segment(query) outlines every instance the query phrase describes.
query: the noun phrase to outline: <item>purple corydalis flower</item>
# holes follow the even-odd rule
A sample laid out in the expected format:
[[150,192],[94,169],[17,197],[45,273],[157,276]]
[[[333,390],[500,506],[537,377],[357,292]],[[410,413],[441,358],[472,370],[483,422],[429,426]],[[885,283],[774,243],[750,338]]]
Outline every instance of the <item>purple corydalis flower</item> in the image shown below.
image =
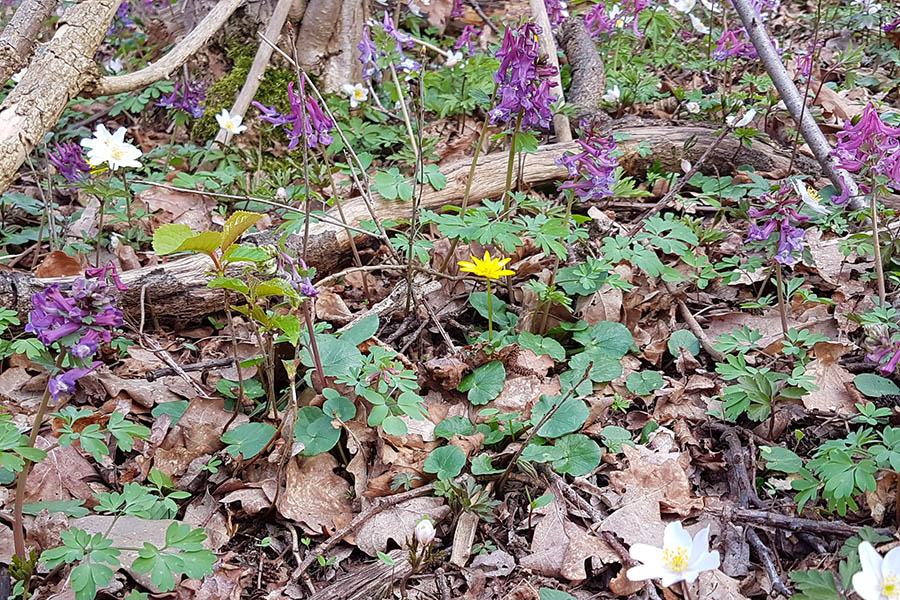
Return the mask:
[[567,168],[569,175],[573,180],[560,185],[559,189],[573,189],[581,200],[600,199],[611,196],[615,182],[615,170],[618,162],[611,156],[616,147],[613,137],[602,137],[594,126],[586,127],[583,137],[575,141],[582,147],[582,152],[575,154],[567,154],[560,158],[556,159],[556,163]]
[[469,57],[473,56],[477,47],[477,41],[483,31],[481,29],[477,29],[470,25],[466,25],[457,39],[454,45],[454,50],[458,51],[465,47],[468,58]]
[[97,368],[102,363],[98,362],[94,362],[88,367],[80,367],[71,369],[57,375],[49,380],[48,385],[48,389],[54,401],[58,401],[60,396],[66,394],[72,394],[75,390],[75,385],[76,381]]
[[277,257],[277,268],[288,280],[294,289],[307,298],[311,298],[317,296],[319,292],[314,287],[308,275],[308,268],[305,262],[302,258],[294,258],[284,252],[278,252]]
[[798,256],[804,249],[806,231],[797,226],[808,221],[810,217],[799,214],[798,209],[803,201],[796,192],[793,185],[786,181],[782,181],[778,189],[763,196],[764,208],[750,208],[747,214],[758,222],[751,224],[746,241],[766,242],[777,229],[779,234],[776,252],[774,258],[778,263],[791,265],[799,260]]
[[398,29],[392,17],[385,10],[382,22],[382,26],[384,30],[389,36],[395,40],[397,51],[402,54],[404,47],[409,48],[413,47],[414,43],[412,36]]
[[859,119],[855,124],[850,120],[846,121],[843,130],[837,134],[838,143],[834,153],[841,167],[851,172],[857,172],[866,167],[871,168],[877,173],[887,175],[895,187],[900,186],[900,128],[892,127],[883,122],[872,104],[868,104]]
[[866,354],[866,360],[879,365],[877,370],[887,377],[895,371],[900,360],[900,340],[896,340],[892,341],[889,337],[884,336],[878,341],[879,345]]
[[728,29],[723,32],[717,43],[717,46],[712,55],[715,60],[724,61],[729,58],[741,57],[746,58],[757,58],[757,54],[755,48],[750,41],[746,39],[742,29],[740,38],[735,30]]
[[368,80],[378,69],[376,60],[378,53],[377,48],[372,40],[369,27],[367,25],[363,30],[363,36],[356,48],[360,51],[360,61],[363,67],[363,76]]
[[550,94],[550,88],[556,85],[552,78],[557,73],[554,67],[539,64],[539,45],[538,36],[541,30],[535,23],[526,23],[517,27],[508,27],[505,32],[502,45],[496,56],[500,59],[500,66],[494,78],[499,87],[500,102],[490,113],[491,122],[514,123],[521,115],[521,128],[525,130],[539,127],[548,129],[552,115],[550,105],[557,99]]
[[90,173],[90,167],[86,161],[81,146],[73,142],[60,144],[56,143],[56,152],[48,152],[48,160],[56,167],[58,171],[68,182],[73,183],[77,182],[84,178],[84,174]]
[[450,15],[451,18],[460,18],[464,17],[464,9],[463,0],[453,0],[453,3]]
[[567,0],[544,0],[551,28],[556,29],[569,15]]
[[203,116],[205,109],[201,104],[205,99],[206,93],[201,82],[187,82],[186,84],[176,83],[173,92],[169,95],[162,98],[156,105],[163,108],[180,110],[190,115],[195,118],[199,118]]
[[253,105],[262,112],[260,119],[282,127],[289,139],[288,149],[293,149],[299,145],[301,138],[305,139],[308,148],[314,148],[319,144],[326,146],[334,142],[331,133],[335,125],[333,120],[328,117],[314,97],[305,93],[305,80],[301,78],[300,95],[294,95],[294,81],[288,84],[288,94],[291,110],[289,115],[280,114],[274,107],[267,107],[254,100]]

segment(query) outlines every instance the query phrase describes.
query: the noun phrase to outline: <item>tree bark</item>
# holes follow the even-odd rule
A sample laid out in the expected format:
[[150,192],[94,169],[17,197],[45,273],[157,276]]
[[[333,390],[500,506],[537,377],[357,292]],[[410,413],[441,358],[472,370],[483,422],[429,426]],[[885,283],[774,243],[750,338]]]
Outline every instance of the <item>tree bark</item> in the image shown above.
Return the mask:
[[27,57],[31,54],[33,46],[43,26],[58,4],[57,0],[24,0],[19,6],[13,16],[0,35],[0,84],[5,83],[14,74],[27,64]]
[[34,58],[22,79],[0,106],[0,192],[5,191],[16,175],[18,169],[33,149],[56,124],[68,102],[80,92],[90,80],[94,67],[93,56],[104,38],[121,0],[84,0],[67,8],[56,32],[44,52]]
[[365,19],[364,0],[310,0],[299,29],[296,42],[298,50],[298,64],[304,71],[322,76],[321,88],[326,92],[338,92],[343,84],[358,82],[361,78],[361,67],[355,53],[357,44],[362,35]]
[[[175,258],[164,264],[123,272],[122,279],[132,289],[120,294],[119,304],[129,317],[136,323],[141,317],[141,289],[145,287],[146,317],[152,310],[160,323],[182,325],[199,321],[207,315],[222,310],[220,290],[207,290],[209,262],[205,256],[190,256],[185,258]],[[618,146],[624,153],[620,161],[628,174],[641,175],[657,160],[663,169],[678,170],[682,157],[694,161],[716,139],[715,129],[687,126],[631,126],[614,129],[620,138]],[[753,164],[762,173],[786,171],[790,161],[788,153],[757,140],[752,149],[743,148],[736,139],[730,138],[721,143],[715,154],[706,161],[706,172],[724,174],[733,172],[735,165]],[[348,237],[341,226],[317,222],[310,227],[309,263],[323,275],[351,261]],[[527,186],[547,185],[567,178],[567,170],[554,162],[565,152],[578,152],[578,144],[571,142],[540,147],[536,153],[524,155],[521,183]],[[17,311],[24,322],[31,307],[30,296],[55,282],[68,285],[72,278],[38,279],[26,274],[0,272],[0,305]],[[488,154],[480,159],[478,173],[472,184],[471,199],[476,200],[501,196],[504,190],[508,156],[506,151]],[[471,161],[465,159],[441,167],[447,178],[447,186],[440,191],[429,189],[423,193],[420,205],[422,209],[439,210],[442,206],[458,203],[462,198]],[[356,197],[344,201],[343,208],[349,224],[356,225],[371,218],[362,198]],[[380,220],[392,217],[408,207],[404,202],[376,197],[374,209]],[[288,249],[299,254],[302,250],[302,236],[290,236],[286,243]],[[379,244],[376,238],[362,235],[355,237],[357,245],[363,248]],[[250,235],[251,243],[266,244],[276,241],[270,234]],[[815,174],[817,165],[809,160],[809,174]],[[683,149],[688,140],[695,141],[688,150]]]

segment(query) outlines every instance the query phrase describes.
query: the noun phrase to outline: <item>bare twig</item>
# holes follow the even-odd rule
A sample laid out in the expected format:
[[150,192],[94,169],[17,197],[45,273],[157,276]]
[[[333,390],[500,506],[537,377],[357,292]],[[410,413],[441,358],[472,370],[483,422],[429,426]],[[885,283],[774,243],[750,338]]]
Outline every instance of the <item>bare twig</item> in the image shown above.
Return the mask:
[[773,590],[784,596],[788,597],[792,594],[782,580],[776,568],[772,554],[768,547],[764,543],[754,529],[748,527],[746,530],[747,537],[750,544],[756,552],[770,580]]
[[217,358],[179,366],[177,371],[175,367],[165,367],[148,371],[143,377],[148,381],[154,381],[162,377],[169,376],[183,372],[192,372],[203,371],[209,369],[232,366],[234,360],[233,356],[232,357]]

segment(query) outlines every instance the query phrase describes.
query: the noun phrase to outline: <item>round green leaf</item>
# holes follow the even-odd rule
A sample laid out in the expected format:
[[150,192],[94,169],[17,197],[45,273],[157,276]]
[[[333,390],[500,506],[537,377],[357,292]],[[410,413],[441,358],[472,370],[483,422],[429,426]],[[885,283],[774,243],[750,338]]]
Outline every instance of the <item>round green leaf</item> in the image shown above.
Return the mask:
[[[577,398],[567,398],[543,426],[537,431],[538,435],[547,438],[555,438],[579,430],[585,423],[589,415],[589,408],[583,401]],[[542,396],[532,409],[531,423],[536,426],[551,409],[561,400],[561,396]]]
[[506,371],[501,361],[492,361],[479,367],[472,373],[463,378],[458,387],[458,391],[467,392],[469,401],[474,405],[483,405],[497,397],[502,392],[506,379]]
[[[354,344],[331,335],[318,333],[316,337],[317,345],[324,372],[327,377],[338,377],[345,374],[354,366],[358,365],[362,359],[362,355]],[[300,353],[302,364],[308,368],[315,368],[314,362],[306,345],[305,344]]]
[[569,368],[578,375],[572,383],[576,383],[584,373],[589,363],[593,363],[589,375],[589,380],[593,382],[608,382],[617,378],[622,375],[622,366],[619,358],[611,358],[595,350],[591,349],[577,354],[572,357],[569,362]]
[[340,339],[345,342],[358,345],[368,340],[377,333],[379,326],[379,318],[377,314],[371,314],[361,320],[348,330],[341,334]]
[[575,597],[563,591],[556,590],[549,588],[543,587],[539,589],[539,600],[576,600]]
[[668,341],[667,346],[670,353],[677,358],[679,355],[679,349],[682,348],[695,357],[700,351],[700,344],[698,338],[689,330],[683,329],[673,332]]
[[307,406],[299,409],[294,429],[294,437],[296,441],[304,444],[303,456],[311,456],[323,453],[332,449],[338,441],[341,431],[332,427],[331,420],[319,407]]
[[626,387],[633,393],[639,396],[647,396],[664,386],[664,380],[660,372],[649,370],[651,371],[634,372],[629,374],[626,379]]
[[631,434],[628,430],[618,426],[612,425],[608,425],[601,430],[601,437],[604,443],[612,452],[617,453],[621,452],[623,443],[632,444]]
[[324,388],[323,393],[326,399],[322,407],[324,414],[330,418],[336,417],[344,422],[348,421],[356,415],[356,406],[349,400],[339,394],[336,390],[329,388]]
[[547,355],[555,360],[560,361],[565,359],[565,351],[562,345],[553,338],[540,336],[523,330],[518,337],[518,342],[521,347],[526,348],[539,355]]
[[434,431],[435,438],[444,438],[449,440],[455,435],[468,435],[472,434],[474,427],[472,423],[465,417],[461,416],[452,416],[443,420],[435,426]]
[[623,324],[617,322],[601,321],[584,331],[578,332],[572,337],[578,342],[602,355],[617,359],[624,357],[634,343],[633,336]]
[[538,444],[531,442],[523,451],[519,459],[528,462],[546,463],[561,460],[563,457],[561,450],[555,446]]
[[454,478],[460,474],[465,464],[465,455],[461,449],[456,446],[448,445],[434,449],[425,460],[424,467],[425,472],[435,474],[439,480],[445,480]]
[[497,469],[493,467],[491,457],[487,454],[480,454],[473,459],[471,463],[471,470],[472,474],[478,476],[502,473],[504,469]]
[[869,397],[880,397],[888,395],[895,395],[900,394],[900,388],[892,381],[881,376],[870,373],[858,374],[854,379],[854,384],[861,393]]
[[557,440],[556,447],[562,451],[563,458],[553,462],[554,469],[561,474],[568,474],[574,476],[583,476],[589,474],[600,464],[602,457],[602,451],[599,445],[592,439],[582,434],[571,434]]
[[273,437],[276,431],[275,427],[267,423],[246,423],[226,432],[221,436],[221,441],[227,445],[225,451],[236,458],[240,454],[244,460],[252,458],[261,452]]
[[396,416],[388,416],[383,420],[381,425],[384,432],[390,435],[400,436],[405,435],[408,431],[406,423],[400,418]]

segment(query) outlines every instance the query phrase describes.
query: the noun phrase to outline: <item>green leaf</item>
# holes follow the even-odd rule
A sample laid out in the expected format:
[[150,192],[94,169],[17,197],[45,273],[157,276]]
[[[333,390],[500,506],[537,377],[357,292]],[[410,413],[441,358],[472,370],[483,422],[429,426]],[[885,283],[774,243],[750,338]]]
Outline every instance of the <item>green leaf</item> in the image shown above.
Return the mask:
[[[329,377],[339,377],[346,374],[362,361],[362,355],[354,343],[331,335],[318,333],[316,337],[317,346],[325,375]],[[303,365],[308,368],[313,369],[315,365],[308,348],[308,344],[305,344],[299,354]]]
[[896,395],[900,394],[900,388],[892,381],[881,376],[870,373],[858,374],[854,379],[854,384],[861,393],[869,397],[880,397],[888,395]]
[[361,320],[348,330],[344,332],[340,335],[340,339],[345,342],[352,344],[356,346],[368,340],[377,333],[379,326],[379,318],[377,314],[371,314]]
[[766,467],[770,470],[777,471],[790,474],[797,473],[803,468],[803,461],[797,454],[788,449],[776,446],[776,447],[761,446],[760,450],[762,457],[766,462]]
[[90,511],[84,507],[84,500],[71,499],[73,500],[43,501],[33,502],[24,504],[22,509],[24,514],[29,515],[37,515],[42,511],[46,509],[51,515],[57,513],[63,513],[69,517],[79,518],[89,515]]
[[550,588],[542,587],[538,590],[539,596],[539,600],[576,600],[575,597],[563,591],[555,590]]
[[170,428],[176,424],[187,409],[189,405],[189,401],[171,401],[158,404],[152,409],[151,414],[154,418],[159,418],[161,415],[166,414],[170,416],[171,420]]
[[[545,424],[537,431],[537,435],[547,438],[555,438],[579,430],[585,423],[589,415],[589,408],[581,399],[567,398]],[[532,409],[531,420],[532,425],[536,426],[553,407],[562,400],[562,396],[548,396],[542,395],[539,400]]]
[[262,214],[246,211],[235,211],[228,219],[224,225],[220,240],[222,252],[226,252],[236,239],[263,217]]
[[245,460],[253,458],[263,450],[275,434],[277,428],[267,423],[244,423],[225,433],[221,436],[222,443],[228,444],[224,450],[234,457],[240,456]]
[[336,417],[344,422],[351,420],[356,414],[357,409],[353,402],[342,396],[335,390],[331,388],[324,388],[323,393],[326,399],[322,407],[324,414],[330,418]]
[[453,416],[444,419],[435,426],[434,431],[435,438],[444,438],[449,440],[455,435],[471,435],[474,430],[474,426],[466,417],[460,416]]
[[521,461],[529,462],[546,463],[563,459],[563,449],[555,446],[539,444],[531,442],[523,451],[520,457]]
[[[493,313],[493,322],[501,327],[505,327],[513,325],[517,322],[517,318],[515,314],[509,312],[506,303],[496,296],[492,294],[491,306]],[[489,319],[487,292],[472,292],[469,297],[469,304],[484,318]]]
[[807,570],[809,571],[794,571],[790,572],[789,576],[800,593],[792,595],[795,600],[841,600],[842,596],[838,593],[833,573],[828,571]]
[[493,467],[491,457],[487,454],[480,454],[471,461],[471,469],[472,475],[479,476],[503,473],[504,469],[497,469]]
[[620,359],[624,357],[634,343],[633,336],[623,324],[617,322],[601,321],[584,331],[580,331],[573,335],[575,340],[594,352],[600,355],[616,359]]
[[382,430],[389,435],[401,436],[408,433],[408,429],[406,424],[400,417],[391,415],[384,418],[381,424]]
[[554,469],[561,474],[568,474],[576,477],[587,475],[599,466],[602,458],[602,450],[596,442],[583,434],[569,434],[556,441],[556,446],[562,453],[562,458],[553,462]]
[[472,373],[463,378],[457,389],[462,392],[468,392],[468,399],[474,405],[483,405],[496,398],[502,392],[506,379],[506,371],[501,361],[491,361],[479,367]]
[[461,449],[456,446],[450,445],[446,445],[438,448],[431,452],[425,460],[424,467],[425,472],[435,474],[439,480],[444,480],[451,479],[459,475],[465,465],[465,455]]
[[221,233],[212,231],[204,231],[184,240],[180,246],[176,250],[177,252],[186,251],[197,252],[207,254],[211,254],[218,248],[221,241]]
[[75,567],[70,574],[70,578],[72,589],[75,593],[75,600],[93,600],[96,596],[98,589],[107,585],[113,576],[114,572],[111,568],[105,565],[89,561],[84,561]]
[[609,425],[602,429],[601,434],[604,444],[608,447],[611,452],[618,453],[622,451],[622,445],[626,443],[633,445],[631,434],[628,430],[619,426]]
[[227,277],[216,277],[209,281],[207,285],[208,289],[227,289],[243,295],[249,295],[250,290],[246,283],[239,279]]
[[377,556],[381,562],[387,566],[395,566],[395,561],[391,556],[380,551],[377,551]]
[[677,358],[679,355],[679,349],[684,348],[691,356],[696,356],[700,351],[700,344],[698,338],[689,330],[684,329],[673,332],[668,341],[667,347],[672,356]]
[[325,414],[321,408],[310,406],[305,406],[298,411],[294,429],[294,437],[296,441],[305,445],[302,454],[307,457],[327,452],[333,448],[340,438],[341,430],[332,427],[332,419]]
[[565,359],[565,351],[562,345],[553,338],[540,336],[523,330],[518,337],[518,342],[522,348],[526,348],[538,355],[547,355],[557,361],[561,361]]
[[177,251],[184,241],[193,236],[194,234],[189,225],[169,223],[161,226],[154,232],[152,244],[154,252],[160,256],[168,255]]
[[634,372],[629,374],[626,379],[626,386],[629,391],[639,396],[647,396],[664,386],[664,381],[660,372],[651,370],[651,371]]
[[232,244],[222,256],[223,262],[248,262],[261,263],[271,259],[271,255],[264,249],[259,247],[236,244]]

